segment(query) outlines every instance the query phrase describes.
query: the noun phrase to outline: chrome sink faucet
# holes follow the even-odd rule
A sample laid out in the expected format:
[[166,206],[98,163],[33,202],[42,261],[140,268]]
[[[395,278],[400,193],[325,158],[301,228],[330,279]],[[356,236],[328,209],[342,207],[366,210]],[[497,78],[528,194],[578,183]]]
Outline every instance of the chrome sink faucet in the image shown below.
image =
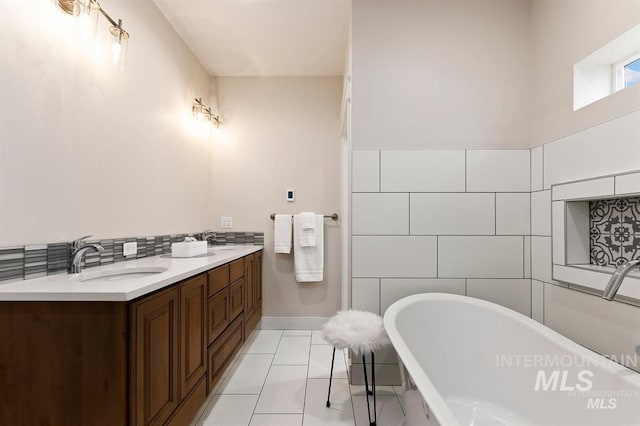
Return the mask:
[[217,235],[216,233],[211,231],[212,230],[204,230],[200,235],[200,240],[203,241],[207,241],[207,243],[209,239],[213,238],[215,239]]
[[103,252],[104,248],[98,244],[86,244],[82,241],[92,236],[88,235],[75,240],[70,244],[70,253],[68,267],[68,272],[73,274],[80,273],[82,268],[81,263],[83,257],[87,251],[92,250],[98,252]]
[[602,298],[611,301],[615,296],[625,277],[635,268],[640,266],[640,259],[637,259],[626,262],[617,268],[610,279],[607,286],[602,294]]

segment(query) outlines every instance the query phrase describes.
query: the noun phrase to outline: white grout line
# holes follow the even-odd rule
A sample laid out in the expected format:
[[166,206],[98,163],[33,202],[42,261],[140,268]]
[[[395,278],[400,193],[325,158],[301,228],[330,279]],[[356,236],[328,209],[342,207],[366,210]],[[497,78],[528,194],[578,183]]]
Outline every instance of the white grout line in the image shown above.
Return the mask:
[[256,401],[256,405],[253,408],[251,417],[250,422],[255,414],[255,410],[258,402],[264,389],[264,386],[269,375],[271,370],[271,368],[273,365],[273,360],[275,359],[275,355],[278,349],[283,336],[283,330],[279,330],[280,332],[280,336],[278,340],[278,345],[277,343],[276,348],[273,354],[270,365],[262,385],[260,392]]
[[305,384],[305,388],[303,400],[302,421],[303,426],[304,424],[304,416],[306,405],[306,396],[308,391],[309,375],[309,367],[311,354],[313,335],[313,331],[309,340],[309,349],[307,363],[307,368]]

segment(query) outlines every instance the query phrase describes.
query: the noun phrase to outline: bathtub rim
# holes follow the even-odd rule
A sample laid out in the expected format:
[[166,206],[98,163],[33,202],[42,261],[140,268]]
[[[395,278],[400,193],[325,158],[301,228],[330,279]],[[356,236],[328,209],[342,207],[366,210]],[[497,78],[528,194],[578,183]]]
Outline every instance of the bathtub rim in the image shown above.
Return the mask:
[[409,349],[396,326],[396,320],[400,311],[407,306],[423,301],[453,301],[488,309],[510,318],[541,333],[570,353],[592,360],[612,374],[617,375],[623,380],[640,389],[640,373],[622,365],[614,362],[602,355],[587,348],[544,325],[520,313],[503,306],[487,301],[468,296],[445,293],[422,293],[405,297],[393,303],[386,311],[383,317],[384,326],[393,347],[415,384],[421,396],[439,423],[448,425],[457,426],[461,425],[441,395],[421,367]]

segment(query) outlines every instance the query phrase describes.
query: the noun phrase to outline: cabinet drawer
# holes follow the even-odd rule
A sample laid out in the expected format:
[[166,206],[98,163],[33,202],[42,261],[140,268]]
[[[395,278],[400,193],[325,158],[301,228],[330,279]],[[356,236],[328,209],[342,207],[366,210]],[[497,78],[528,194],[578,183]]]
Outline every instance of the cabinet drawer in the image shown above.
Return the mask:
[[233,319],[243,312],[244,302],[243,304],[244,281],[244,277],[232,283],[229,289],[230,295],[230,318]]
[[230,263],[230,282],[234,282],[240,278],[244,276],[244,258],[236,260]]
[[233,356],[241,346],[244,340],[242,317],[238,317],[229,327],[210,347],[208,351],[207,386],[207,393],[211,392],[216,383],[225,369],[233,358]]
[[218,293],[207,301],[207,305],[208,343],[211,344],[215,338],[219,336],[229,324],[231,316],[230,318],[229,288],[225,288],[224,290]]
[[211,296],[222,290],[227,287],[230,282],[230,278],[229,273],[230,269],[229,264],[225,264],[208,272],[208,295]]

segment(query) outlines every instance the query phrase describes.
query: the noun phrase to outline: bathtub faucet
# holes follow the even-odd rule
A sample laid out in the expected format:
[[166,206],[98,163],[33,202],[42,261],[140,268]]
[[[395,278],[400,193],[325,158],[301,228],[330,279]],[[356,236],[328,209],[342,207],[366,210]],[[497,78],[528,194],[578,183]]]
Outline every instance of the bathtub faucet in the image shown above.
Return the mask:
[[628,274],[632,270],[640,265],[640,258],[635,260],[631,260],[626,262],[617,268],[610,279],[607,286],[602,294],[602,298],[611,301],[615,296],[624,279]]

